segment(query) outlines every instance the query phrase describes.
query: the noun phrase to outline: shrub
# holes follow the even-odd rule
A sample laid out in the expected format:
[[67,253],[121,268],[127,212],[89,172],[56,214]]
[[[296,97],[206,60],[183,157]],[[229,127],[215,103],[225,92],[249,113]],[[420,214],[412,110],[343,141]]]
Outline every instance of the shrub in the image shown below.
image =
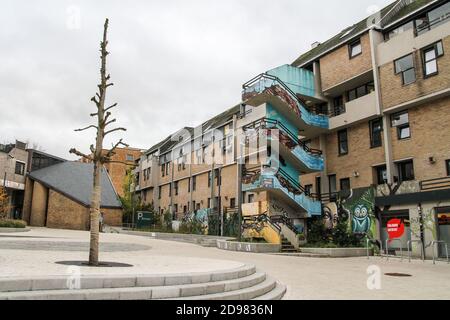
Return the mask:
[[0,228],[25,228],[27,225],[25,221],[20,220],[2,219],[0,221]]

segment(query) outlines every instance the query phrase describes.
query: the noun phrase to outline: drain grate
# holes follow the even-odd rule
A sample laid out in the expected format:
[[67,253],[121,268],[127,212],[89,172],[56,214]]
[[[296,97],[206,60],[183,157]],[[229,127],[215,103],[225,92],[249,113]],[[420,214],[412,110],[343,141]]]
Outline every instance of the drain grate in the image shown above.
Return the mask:
[[403,273],[385,273],[386,276],[397,277],[412,277],[412,275]]

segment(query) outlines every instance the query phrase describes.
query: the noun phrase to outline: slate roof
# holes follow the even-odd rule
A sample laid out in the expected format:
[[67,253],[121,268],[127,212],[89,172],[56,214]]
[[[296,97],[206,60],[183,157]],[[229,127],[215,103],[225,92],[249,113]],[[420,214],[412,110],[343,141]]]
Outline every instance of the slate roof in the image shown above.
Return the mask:
[[[30,178],[37,181],[50,188],[85,206],[90,206],[91,197],[93,186],[93,164],[69,161],[67,161],[29,173]],[[101,179],[102,192],[101,199],[101,207],[106,208],[121,208],[116,192],[105,169],[103,167]]]
[[[306,63],[308,63],[312,60],[318,58],[333,48],[346,43],[367,29],[367,21],[369,17],[341,31],[340,33],[316,47],[303,54],[292,63],[293,66],[302,66]],[[382,19],[382,24],[386,26],[396,21],[405,17],[416,10],[436,0],[416,0],[400,9],[395,15],[389,15],[390,11],[402,0],[397,0],[380,10],[380,14]]]

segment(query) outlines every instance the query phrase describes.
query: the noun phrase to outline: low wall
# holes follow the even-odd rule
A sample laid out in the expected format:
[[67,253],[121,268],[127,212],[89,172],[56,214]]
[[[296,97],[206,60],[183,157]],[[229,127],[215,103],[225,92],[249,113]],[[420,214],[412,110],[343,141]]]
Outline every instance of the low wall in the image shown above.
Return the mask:
[[223,240],[217,240],[217,248],[224,250],[231,251],[245,252],[260,253],[277,253],[281,251],[281,244],[257,243],[248,243],[238,242]]
[[22,232],[26,232],[30,231],[30,228],[0,228],[0,233],[13,233]]
[[216,247],[216,240],[233,240],[234,238],[227,237],[213,236],[200,235],[190,234],[170,233],[152,232],[134,231],[125,229],[113,228],[119,233],[132,235],[143,236],[149,237],[154,239],[172,241],[177,241],[198,244],[207,247]]
[[[300,251],[303,253],[318,254],[323,255],[327,255],[331,257],[337,258],[342,257],[356,257],[367,256],[367,249],[365,248],[300,248]],[[369,249],[369,255],[373,255],[373,249]]]

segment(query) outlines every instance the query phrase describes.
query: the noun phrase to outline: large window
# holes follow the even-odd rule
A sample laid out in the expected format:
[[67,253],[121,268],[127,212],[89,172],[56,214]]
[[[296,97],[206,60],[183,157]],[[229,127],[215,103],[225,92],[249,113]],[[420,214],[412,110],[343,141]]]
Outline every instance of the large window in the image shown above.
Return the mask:
[[374,82],[370,82],[368,83],[348,91],[347,94],[347,101],[351,101],[362,97],[368,94],[369,94],[375,90],[374,86]]
[[442,56],[443,56],[444,53],[442,41],[439,41],[431,46],[426,48],[422,50],[423,56],[423,65],[424,75],[425,77],[429,77],[438,74],[438,68],[437,59]]
[[398,113],[392,115],[391,122],[392,127],[396,127],[397,129],[397,135],[399,140],[407,139],[411,137],[410,125],[409,122],[409,115],[407,111]]
[[407,181],[411,181],[415,179],[414,171],[413,160],[407,160],[409,161],[405,161],[397,163],[398,175],[399,182]]
[[379,185],[386,184],[387,182],[387,167],[386,165],[382,165],[374,168],[376,177],[376,184]]
[[16,160],[15,167],[15,174],[22,175],[22,177],[25,173],[25,164],[21,162],[17,161]]
[[338,151],[339,155],[344,155],[348,154],[348,138],[347,129],[342,130],[338,131]]
[[347,191],[351,189],[350,178],[344,178],[340,180],[340,190],[343,191]]
[[412,29],[414,28],[414,24],[413,21],[410,21],[390,31],[386,34],[385,35],[385,40],[387,41],[393,38],[402,33]]
[[413,54],[410,54],[406,56],[399,59],[394,62],[395,66],[395,74],[401,74],[402,78],[402,81],[403,85],[408,85],[414,83],[416,80],[416,76],[414,64]]
[[444,23],[448,19],[450,18],[450,2],[448,2],[416,18],[414,22],[416,30],[416,35],[420,35]]
[[340,96],[333,99],[333,111],[332,115],[334,116],[338,116],[346,112],[345,107],[345,105],[343,101],[343,96]]
[[359,40],[354,42],[350,44],[349,45],[349,53],[350,59],[351,59],[361,54],[362,54],[362,48],[361,41]]
[[381,147],[382,145],[382,133],[383,127],[381,118],[377,119],[376,119],[369,122],[370,132],[370,142],[371,148]]

